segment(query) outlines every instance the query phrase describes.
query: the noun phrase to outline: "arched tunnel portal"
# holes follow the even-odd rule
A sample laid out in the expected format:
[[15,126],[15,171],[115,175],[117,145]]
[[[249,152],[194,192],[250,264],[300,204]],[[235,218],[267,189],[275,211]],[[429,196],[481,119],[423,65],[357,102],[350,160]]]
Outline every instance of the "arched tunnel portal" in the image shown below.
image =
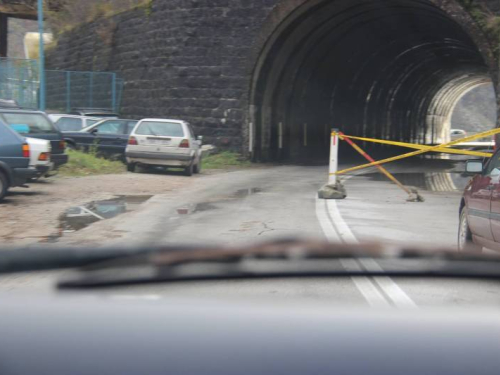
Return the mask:
[[326,158],[328,154],[330,129],[334,127],[353,135],[422,143],[442,142],[448,140],[451,114],[458,100],[471,89],[491,81],[485,54],[464,27],[447,12],[429,0],[310,0],[301,2],[295,9],[278,12],[274,17],[280,21],[260,49],[250,92],[250,146],[257,160],[286,160],[295,161],[314,158]]

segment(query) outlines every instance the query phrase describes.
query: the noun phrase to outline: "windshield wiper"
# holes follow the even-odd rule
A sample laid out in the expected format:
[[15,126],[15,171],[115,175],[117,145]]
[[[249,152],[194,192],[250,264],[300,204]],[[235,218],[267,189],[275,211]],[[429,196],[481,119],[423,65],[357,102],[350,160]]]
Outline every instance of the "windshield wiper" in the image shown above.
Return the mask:
[[36,249],[4,251],[0,253],[0,273],[77,268],[82,268],[76,275],[59,283],[60,288],[80,288],[132,284],[199,280],[300,277],[374,276],[484,278],[500,279],[500,256],[471,253],[460,253],[455,250],[437,249],[402,248],[380,244],[337,244],[302,240],[282,240],[252,246],[236,248],[184,246],[128,249],[119,248],[97,249]]

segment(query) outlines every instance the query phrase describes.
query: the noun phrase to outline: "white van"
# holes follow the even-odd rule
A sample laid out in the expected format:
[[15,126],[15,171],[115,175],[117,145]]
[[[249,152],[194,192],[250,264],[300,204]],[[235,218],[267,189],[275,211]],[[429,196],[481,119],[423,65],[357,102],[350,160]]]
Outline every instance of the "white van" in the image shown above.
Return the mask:
[[202,137],[196,138],[190,125],[186,122],[178,120],[160,119],[143,119],[135,126],[130,135],[125,154],[127,161],[127,169],[133,173],[137,165],[150,166],[158,166],[178,168],[184,168],[186,175],[190,176],[201,171],[201,149]]

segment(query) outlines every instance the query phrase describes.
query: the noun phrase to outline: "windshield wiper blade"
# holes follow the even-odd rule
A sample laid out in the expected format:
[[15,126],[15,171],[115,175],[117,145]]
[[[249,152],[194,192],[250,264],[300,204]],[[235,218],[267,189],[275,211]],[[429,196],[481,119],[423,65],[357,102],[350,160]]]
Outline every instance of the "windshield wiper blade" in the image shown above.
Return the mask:
[[181,247],[178,246],[170,248],[166,247],[159,248],[144,247],[131,249],[123,248],[57,248],[53,249],[41,248],[17,248],[3,249],[0,252],[0,274],[35,271],[53,270],[83,267],[104,262],[133,257],[142,256],[160,251],[168,251],[189,250],[189,247]]
[[[374,258],[341,258],[339,259],[303,260],[292,261],[263,259],[247,260],[236,263],[209,263],[187,264],[164,267],[158,267],[152,264],[146,264],[133,267],[123,267],[86,270],[75,275],[62,279],[58,283],[58,289],[81,289],[159,283],[248,279],[301,278],[367,277],[439,278],[491,279],[500,281],[500,268],[498,262],[478,261],[430,261],[426,259],[406,259],[390,260],[390,264],[385,260],[376,259],[377,268],[367,268],[363,266],[363,260],[374,261]],[[346,266],[347,261],[354,262],[351,266]],[[408,261],[412,263],[409,268]]]
[[[72,248],[3,250],[0,254],[0,273],[6,273],[63,269],[84,267],[79,281],[72,285],[85,284],[98,274],[101,284],[150,282],[216,278],[267,277],[335,276],[366,275],[420,276],[425,275],[452,277],[483,277],[500,278],[500,256],[471,253],[460,253],[455,250],[435,249],[404,248],[379,244],[335,244],[326,242],[290,239],[282,240],[244,247],[225,248],[221,247],[175,246],[160,247],[77,249]],[[333,268],[322,268],[321,263],[339,259],[358,260],[362,263],[362,259],[375,259],[382,268],[372,269],[361,266],[357,269]],[[198,266],[196,273],[191,273]]]
[[182,245],[160,246],[149,246],[145,245],[137,248],[124,248],[120,247],[108,248],[65,248],[61,247],[53,248],[13,248],[0,250],[0,274],[20,272],[49,270],[82,267],[98,264],[103,267],[116,266],[120,264],[155,263],[170,264],[187,263],[202,259],[209,261],[236,261],[249,255],[272,257],[287,257],[296,255],[299,248],[302,254],[309,252],[314,253],[317,249],[326,256],[334,256],[351,254],[353,256],[357,254],[368,253],[374,256],[382,249],[383,245],[359,245],[353,246],[291,239],[275,241],[254,246],[235,248],[228,248],[217,246],[196,246]]

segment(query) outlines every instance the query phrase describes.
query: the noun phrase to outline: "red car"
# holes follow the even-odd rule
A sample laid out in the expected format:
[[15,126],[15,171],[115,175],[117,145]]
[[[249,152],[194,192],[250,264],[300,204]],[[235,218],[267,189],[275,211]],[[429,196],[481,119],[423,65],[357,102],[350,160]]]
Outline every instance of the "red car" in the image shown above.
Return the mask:
[[500,251],[500,149],[485,163],[481,160],[468,160],[466,166],[466,172],[476,174],[470,181],[465,189],[460,206],[460,218],[458,238],[458,242],[459,250],[464,250],[481,251],[483,247],[494,250]]

